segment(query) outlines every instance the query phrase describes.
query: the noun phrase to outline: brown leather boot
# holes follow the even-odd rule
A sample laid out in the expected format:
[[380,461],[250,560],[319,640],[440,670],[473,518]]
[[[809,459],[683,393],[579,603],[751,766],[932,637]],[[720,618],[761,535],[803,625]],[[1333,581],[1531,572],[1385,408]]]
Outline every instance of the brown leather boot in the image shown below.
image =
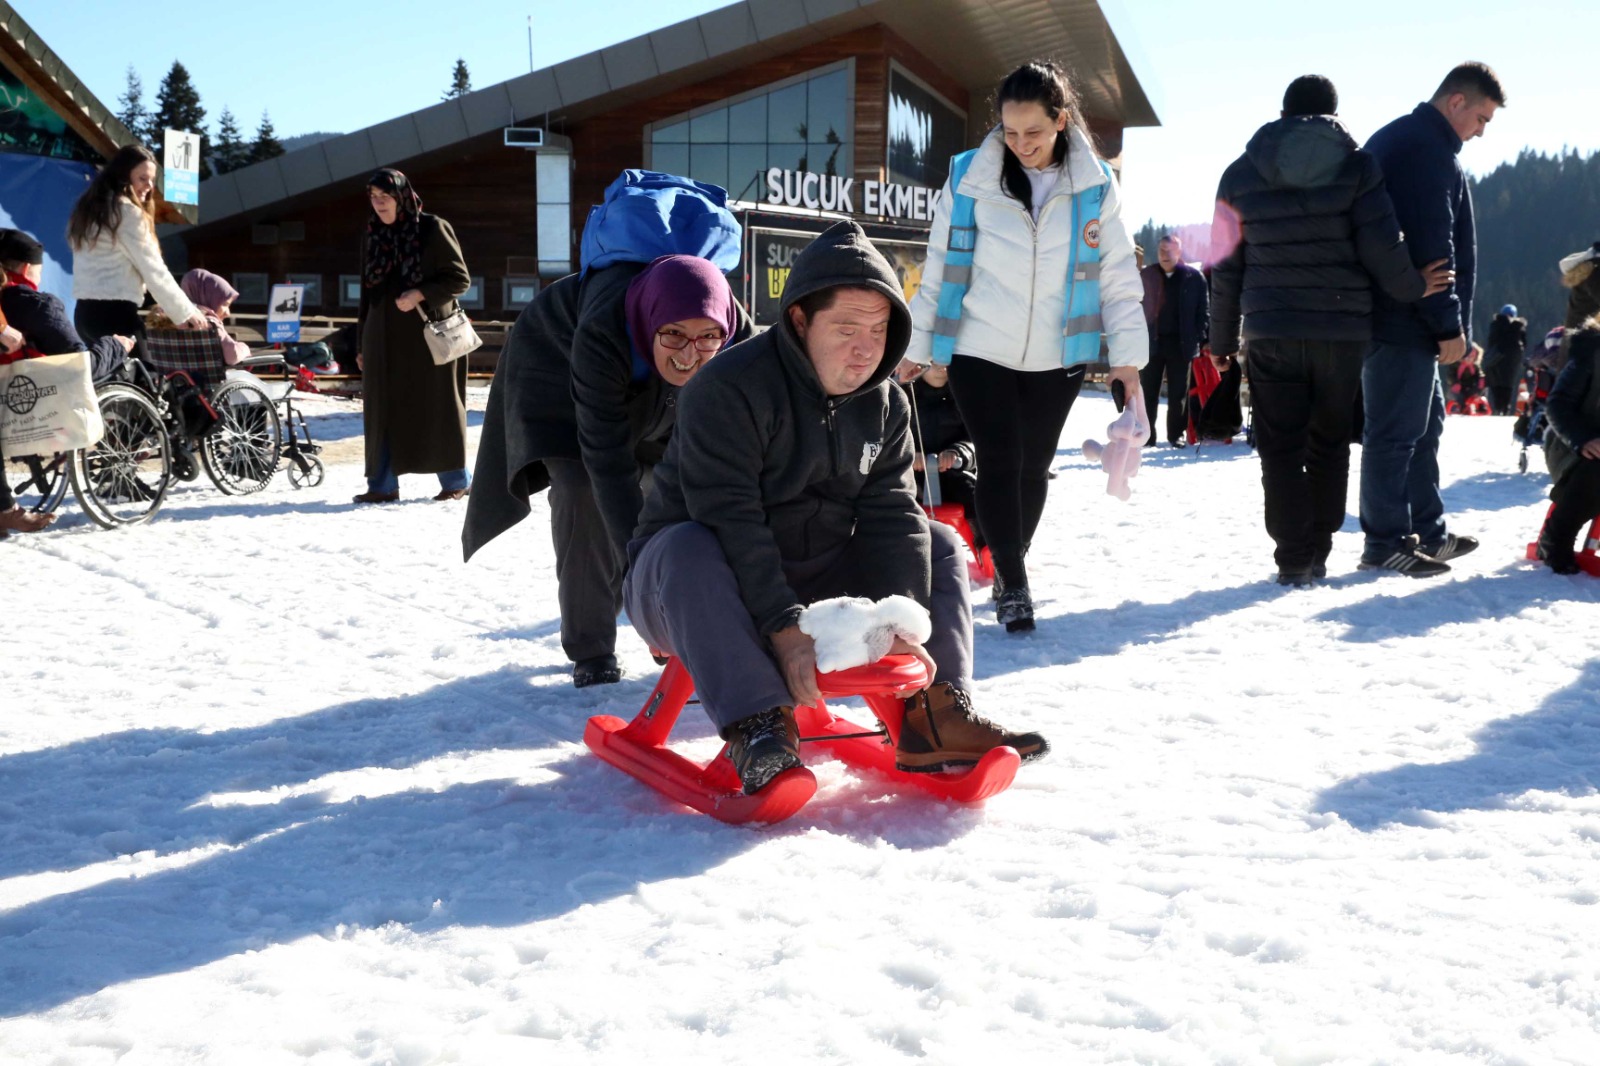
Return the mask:
[[896,756],[896,768],[904,772],[937,772],[946,768],[974,765],[992,748],[1008,745],[1016,749],[1025,761],[1039,758],[1048,752],[1048,744],[1040,734],[1009,732],[976,714],[966,693],[946,682],[934,684],[927,690],[907,699]]

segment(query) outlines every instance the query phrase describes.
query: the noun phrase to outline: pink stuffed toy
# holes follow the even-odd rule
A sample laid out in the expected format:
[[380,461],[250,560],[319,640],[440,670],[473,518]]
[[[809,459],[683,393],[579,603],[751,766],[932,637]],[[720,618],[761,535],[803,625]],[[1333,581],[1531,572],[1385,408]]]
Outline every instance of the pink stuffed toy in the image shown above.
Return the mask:
[[1108,442],[1104,445],[1094,440],[1086,440],[1082,447],[1083,454],[1091,461],[1098,461],[1108,475],[1107,494],[1125,501],[1132,495],[1129,481],[1139,470],[1142,450],[1150,431],[1140,389],[1136,387],[1127,398],[1123,413],[1107,427]]

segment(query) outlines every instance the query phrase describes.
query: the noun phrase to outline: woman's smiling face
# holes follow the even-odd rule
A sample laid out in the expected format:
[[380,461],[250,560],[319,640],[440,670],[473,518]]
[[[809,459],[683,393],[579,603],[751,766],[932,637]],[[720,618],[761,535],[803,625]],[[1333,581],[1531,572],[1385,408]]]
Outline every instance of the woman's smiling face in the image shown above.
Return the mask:
[[1042,169],[1054,163],[1053,153],[1058,133],[1065,128],[1067,117],[1064,111],[1052,120],[1043,105],[1033,101],[1020,102],[1009,101],[1001,105],[1001,121],[1006,145],[1024,166],[1031,169]]

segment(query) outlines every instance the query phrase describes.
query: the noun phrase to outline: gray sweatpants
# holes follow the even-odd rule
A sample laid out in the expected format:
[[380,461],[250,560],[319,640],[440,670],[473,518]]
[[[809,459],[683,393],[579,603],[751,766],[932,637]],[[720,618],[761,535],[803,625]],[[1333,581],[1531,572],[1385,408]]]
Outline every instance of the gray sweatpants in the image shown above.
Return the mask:
[[551,532],[555,551],[561,642],[569,661],[576,662],[614,653],[617,617],[621,600],[621,567],[594,499],[591,483],[582,461],[549,458],[543,461],[550,475]]
[[[633,558],[624,585],[624,600],[634,628],[653,647],[680,657],[693,677],[701,704],[725,738],[733,722],[793,701],[769,647],[742,602],[734,574],[713,531],[696,522],[671,525],[630,546]],[[937,667],[936,679],[970,692],[973,639],[965,547],[959,536],[946,525],[930,522],[932,537],[931,637],[925,646]],[[837,554],[784,567],[786,578],[805,603],[859,593],[841,586]]]

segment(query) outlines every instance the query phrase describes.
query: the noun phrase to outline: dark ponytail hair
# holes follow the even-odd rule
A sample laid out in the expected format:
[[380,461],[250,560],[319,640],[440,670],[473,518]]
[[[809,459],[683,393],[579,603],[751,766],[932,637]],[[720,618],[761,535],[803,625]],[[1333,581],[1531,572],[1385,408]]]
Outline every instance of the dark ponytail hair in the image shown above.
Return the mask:
[[[144,146],[136,143],[124,146],[103,166],[76,203],[70,215],[68,230],[69,241],[74,250],[81,250],[95,243],[102,234],[107,234],[114,239],[120,222],[119,200],[125,196],[131,200],[132,172],[145,162],[159,166],[154,154]],[[136,205],[144,215],[149,226],[154,231],[154,194],[150,200]]]
[[[1084,128],[1077,95],[1067,70],[1051,60],[1033,60],[1012,71],[1000,84],[995,94],[993,109],[997,123],[1004,103],[1038,103],[1053,122],[1063,114],[1067,116],[1067,127],[1058,132],[1053,152],[1053,164],[1062,164],[1067,157],[1069,144],[1068,131],[1074,127]],[[1002,154],[1002,186],[1027,209],[1032,210],[1031,184],[1021,163],[1007,145]]]

